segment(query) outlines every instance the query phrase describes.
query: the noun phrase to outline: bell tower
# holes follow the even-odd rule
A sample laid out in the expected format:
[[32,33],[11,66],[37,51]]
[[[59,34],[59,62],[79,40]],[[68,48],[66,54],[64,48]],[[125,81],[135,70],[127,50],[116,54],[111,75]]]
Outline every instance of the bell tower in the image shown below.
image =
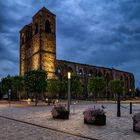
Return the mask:
[[[56,34],[55,15],[49,11],[49,10],[44,7],[38,11],[33,17],[33,27],[32,25],[33,31],[33,35],[34,33],[32,40],[33,40],[33,44],[34,50],[36,49],[36,45],[40,47],[37,47],[37,51],[39,55],[38,56],[39,60],[38,61],[38,68],[47,71],[48,77],[49,78],[55,78],[55,74],[56,58]],[[36,60],[33,60],[33,63],[36,63]],[[33,68],[34,70],[34,66],[33,64]],[[36,35],[37,33],[37,37]]]
[[49,78],[55,78],[56,56],[56,28],[55,17],[56,17],[54,14],[44,7],[38,11],[32,18],[32,23],[29,24],[24,26],[20,32],[20,74],[23,75],[24,75],[25,72],[36,69],[42,69],[46,71],[47,71],[48,77]]

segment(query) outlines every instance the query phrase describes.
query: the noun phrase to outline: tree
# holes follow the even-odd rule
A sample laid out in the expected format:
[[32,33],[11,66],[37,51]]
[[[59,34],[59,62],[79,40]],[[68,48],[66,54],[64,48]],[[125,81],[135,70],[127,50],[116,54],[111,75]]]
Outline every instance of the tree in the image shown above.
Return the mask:
[[48,96],[52,98],[55,97],[57,97],[60,91],[61,83],[62,82],[58,79],[49,79],[47,82],[47,86]]
[[67,79],[65,75],[60,82],[60,88],[59,97],[64,98],[65,98],[67,94],[67,90],[68,86],[67,83]]
[[135,95],[139,97],[140,95],[140,90],[138,86],[136,89],[136,91]]
[[16,94],[18,97],[20,102],[21,97],[21,93],[24,89],[24,78],[21,76],[14,76],[12,79],[12,86],[13,90]]
[[[83,86],[80,76],[76,74],[72,74],[71,79],[71,91],[72,95],[75,99],[80,96],[83,91]],[[64,98],[65,97],[66,97],[68,89],[68,78],[66,74],[60,81],[59,79],[59,92],[58,92],[60,97]]]
[[82,95],[83,90],[83,86],[81,85],[83,85],[79,75],[75,74],[73,74],[71,78],[71,91],[74,98],[77,99],[77,96],[78,98],[81,93]]
[[88,87],[89,91],[92,91],[90,92],[94,93],[94,100],[95,98],[95,97],[100,96],[98,95],[102,93],[100,92],[103,92],[105,88],[105,84],[106,86],[104,78],[98,77],[92,77],[94,78],[90,78],[88,83]]
[[120,117],[121,115],[120,102],[120,95],[124,94],[123,93],[124,85],[124,81],[122,80],[111,80],[109,83],[110,90],[114,93],[112,94],[118,95],[117,98],[117,116]]
[[111,91],[115,96],[118,95],[119,95],[119,96],[123,94],[124,86],[124,81],[120,80],[111,80],[109,83],[109,87]]
[[1,100],[3,96],[2,87],[2,82],[0,80],[0,98]]
[[8,96],[8,90],[11,89],[12,91],[12,78],[9,74],[7,77],[1,79],[1,94],[3,95],[7,94]]
[[38,97],[42,95],[41,94],[46,91],[47,83],[47,75],[46,71],[42,70],[31,70],[33,71],[26,72],[24,77],[25,83],[25,87],[26,91],[33,93],[33,95],[35,99],[35,106],[37,106],[38,101]]

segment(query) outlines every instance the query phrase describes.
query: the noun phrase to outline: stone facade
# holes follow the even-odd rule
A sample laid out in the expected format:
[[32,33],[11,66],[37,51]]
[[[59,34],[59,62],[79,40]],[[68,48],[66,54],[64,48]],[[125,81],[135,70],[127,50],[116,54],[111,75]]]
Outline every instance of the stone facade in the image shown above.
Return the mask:
[[133,74],[128,72],[122,71],[112,68],[108,68],[96,66],[91,65],[83,64],[72,62],[61,60],[57,60],[56,67],[57,65],[57,76],[60,78],[67,74],[68,70],[69,71],[79,74],[81,78],[84,83],[85,88],[87,88],[87,83],[89,78],[92,77],[104,77],[104,78],[106,81],[106,93],[110,92],[109,91],[109,89],[108,85],[110,80],[123,80],[125,85],[124,94],[129,93],[133,93],[135,88],[135,83],[134,76]]
[[125,93],[132,92],[133,92],[135,88],[135,84],[134,75],[131,73],[109,68],[94,66],[90,65],[71,62],[60,60],[56,60],[56,37],[55,18],[56,16],[47,9],[44,7],[38,11],[33,17],[32,19],[32,23],[28,24],[29,25],[24,26],[20,32],[20,74],[23,75],[27,71],[35,69],[42,69],[46,70],[48,74],[48,78],[54,78],[58,77],[60,78],[67,74],[68,71],[74,72],[80,75],[82,80],[83,80],[85,86],[87,87],[87,82],[90,77],[98,76],[99,77],[104,77],[107,83],[106,88],[106,94],[108,91],[108,84],[110,80],[117,79],[123,80],[125,84]]
[[32,23],[29,24],[24,26],[22,30],[20,32],[20,74],[23,75],[27,71],[35,69],[43,69],[47,71],[49,79],[50,78],[55,78],[56,57],[56,48],[55,21],[55,15],[45,8],[43,8],[37,12],[33,17],[32,19]]

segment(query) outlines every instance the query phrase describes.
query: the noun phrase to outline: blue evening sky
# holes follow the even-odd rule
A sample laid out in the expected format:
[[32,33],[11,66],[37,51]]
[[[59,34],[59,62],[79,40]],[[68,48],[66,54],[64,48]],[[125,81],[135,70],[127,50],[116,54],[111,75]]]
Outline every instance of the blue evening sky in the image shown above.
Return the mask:
[[140,0],[0,0],[0,78],[1,78],[9,74],[14,75],[19,74],[19,30],[26,24],[31,23],[32,17],[38,10],[44,6],[54,13],[56,16],[57,38],[57,58],[60,59],[77,62],[112,68],[111,67],[122,70],[130,72],[134,74],[136,81],[136,86],[140,86],[140,22]]

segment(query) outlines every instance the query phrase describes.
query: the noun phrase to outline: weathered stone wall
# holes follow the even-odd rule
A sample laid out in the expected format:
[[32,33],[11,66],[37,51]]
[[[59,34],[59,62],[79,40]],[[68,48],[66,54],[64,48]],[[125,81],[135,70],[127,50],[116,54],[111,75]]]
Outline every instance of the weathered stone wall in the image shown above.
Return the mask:
[[49,78],[54,78],[55,76],[55,55],[48,53],[44,52],[42,55],[42,67],[46,72],[47,70],[48,78],[51,79]]
[[[48,78],[53,78],[55,77],[56,55],[56,46],[55,27],[55,16],[45,9],[41,9],[38,13],[33,16],[33,20],[32,23],[26,26],[21,30],[20,34],[22,37],[22,33],[24,33],[25,40],[24,41],[24,47],[21,47],[20,54],[21,54],[20,59],[20,71],[21,75],[24,75],[24,72],[31,70],[38,69],[42,69],[46,70],[48,74]],[[46,23],[47,19],[49,21],[50,25],[51,32],[50,33],[46,33]],[[22,41],[22,38],[19,39]]]
[[25,56],[24,45],[22,45],[20,49],[20,75],[24,76],[22,75],[24,75],[25,69],[24,70],[25,66],[25,61],[24,63]]
[[108,85],[109,81],[112,80],[123,80],[124,82],[124,95],[129,92],[131,92],[133,93],[135,89],[135,82],[133,74],[131,73],[126,72],[114,69],[115,68],[109,69],[111,68],[106,68],[102,67],[94,66],[83,64],[76,63],[67,61],[57,60],[56,66],[57,68],[61,73],[61,75],[62,77],[67,74],[68,71],[79,74],[84,81],[88,82],[88,79],[91,77],[96,77],[96,76],[100,77],[104,77],[105,81],[106,79],[107,85],[106,90],[109,90]]

